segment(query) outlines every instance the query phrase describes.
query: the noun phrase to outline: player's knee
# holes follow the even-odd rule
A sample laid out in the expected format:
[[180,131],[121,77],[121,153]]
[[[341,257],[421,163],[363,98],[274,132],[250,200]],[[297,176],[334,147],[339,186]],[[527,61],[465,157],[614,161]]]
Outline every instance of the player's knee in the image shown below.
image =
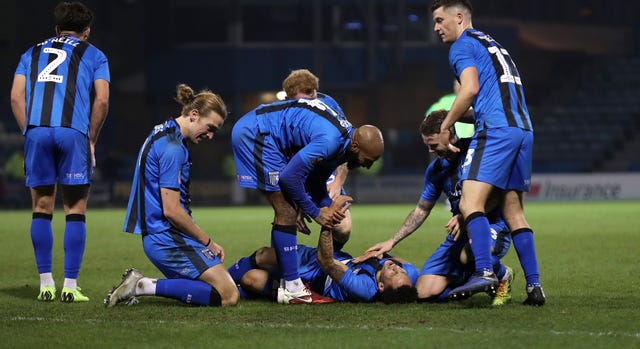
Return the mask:
[[238,302],[240,298],[239,292],[237,288],[237,287],[234,286],[222,294],[221,295],[221,306],[235,306]]
[[252,256],[252,266],[254,265],[258,268],[267,270],[274,269],[277,265],[277,257],[273,248],[269,247],[260,247]]
[[257,270],[253,269],[255,270],[250,270],[244,274],[240,281],[240,285],[248,292],[255,293],[259,293],[263,289],[266,284],[268,277],[265,271],[261,270]]

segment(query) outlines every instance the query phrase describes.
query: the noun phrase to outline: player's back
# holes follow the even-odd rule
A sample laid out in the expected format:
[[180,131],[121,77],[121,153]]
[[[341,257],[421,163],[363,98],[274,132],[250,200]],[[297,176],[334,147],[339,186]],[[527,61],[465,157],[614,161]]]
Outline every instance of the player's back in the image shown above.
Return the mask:
[[338,119],[333,110],[319,100],[298,99],[277,102],[259,107],[255,110],[259,131],[270,133],[282,152],[289,155],[293,154],[313,141],[319,144],[326,143],[328,147],[342,146],[350,137],[353,127],[345,120]]
[[91,106],[91,93],[94,80],[99,79],[110,80],[107,58],[100,50],[86,41],[81,40],[73,36],[61,36],[48,39],[30,48],[21,58],[16,73],[26,75],[27,125],[32,126],[55,126],[70,127],[88,135],[89,129]]
[[470,65],[477,68],[480,89],[473,103],[474,113],[477,129],[511,126],[531,130],[532,126],[526,104],[522,82],[521,78],[516,66],[507,50],[486,33],[473,29],[465,31],[452,46],[449,54],[449,58],[456,76],[460,76],[461,72]]

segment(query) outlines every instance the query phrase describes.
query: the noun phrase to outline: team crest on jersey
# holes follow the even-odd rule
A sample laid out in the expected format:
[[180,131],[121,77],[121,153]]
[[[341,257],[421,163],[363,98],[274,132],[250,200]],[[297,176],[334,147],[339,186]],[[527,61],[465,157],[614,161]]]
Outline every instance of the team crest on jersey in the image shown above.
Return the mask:
[[214,260],[215,257],[216,259],[216,255],[208,248],[204,248],[206,249],[202,249],[201,252],[206,258],[210,260]]
[[278,185],[279,179],[279,171],[273,171],[268,173],[270,186],[271,185],[274,186]]

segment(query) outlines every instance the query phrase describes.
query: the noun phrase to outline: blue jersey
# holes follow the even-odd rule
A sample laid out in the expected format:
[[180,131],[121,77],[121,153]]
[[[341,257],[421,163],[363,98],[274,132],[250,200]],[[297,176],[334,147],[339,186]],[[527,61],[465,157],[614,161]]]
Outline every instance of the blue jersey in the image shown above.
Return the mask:
[[73,36],[62,36],[51,38],[30,48],[22,55],[15,74],[26,76],[26,125],[25,130],[31,126],[69,127],[77,130],[88,136],[90,128],[91,100],[90,96],[94,81],[100,79],[110,81],[110,76],[107,58],[101,51],[94,46]]
[[335,116],[341,119],[345,119],[346,121],[346,117],[345,114],[343,110],[334,98],[326,94],[318,92],[317,95],[317,99],[321,100],[321,101],[335,111],[337,115]]
[[126,214],[123,230],[130,233],[147,235],[162,232],[169,230],[172,226],[163,213],[161,194],[161,188],[168,188],[180,191],[180,199],[181,205],[187,213],[191,216],[189,186],[190,168],[191,164],[188,150],[178,124],[171,118],[162,124],[156,126],[144,143],[139,153]]
[[477,68],[480,90],[472,104],[475,118],[477,131],[485,128],[512,127],[517,127],[527,130],[532,130],[532,126],[525,101],[523,86],[519,73],[507,50],[488,35],[474,29],[467,29],[452,45],[449,52],[449,62],[455,74],[458,78],[464,69],[468,67],[473,67]]
[[[332,283],[326,287],[324,295],[340,301],[365,302],[373,302],[378,292],[378,282],[376,278],[376,274],[390,257],[386,256],[381,259],[375,258],[371,258],[359,263],[354,263],[350,260],[346,262],[348,269],[343,276],[339,283]],[[402,264],[402,268],[406,271],[413,285],[416,283],[419,274],[417,269],[413,264]]]
[[460,139],[456,144],[460,149],[459,156],[453,161],[443,158],[437,158],[430,163],[425,172],[424,177],[424,184],[423,191],[420,198],[423,200],[435,203],[443,192],[450,202],[451,210],[454,214],[460,213],[458,207],[461,194],[461,187],[459,178],[462,162],[464,158],[464,154],[470,143],[470,139]]
[[[345,118],[340,118],[338,113],[319,99],[297,99],[277,102],[259,107],[243,116],[233,127],[232,140],[239,184],[243,187],[272,191],[283,190],[310,216],[316,217],[320,209],[315,205],[307,193],[305,187],[307,178],[314,169],[322,166],[333,170],[339,165],[347,161],[347,151],[354,128]],[[326,189],[325,181],[318,184]]]

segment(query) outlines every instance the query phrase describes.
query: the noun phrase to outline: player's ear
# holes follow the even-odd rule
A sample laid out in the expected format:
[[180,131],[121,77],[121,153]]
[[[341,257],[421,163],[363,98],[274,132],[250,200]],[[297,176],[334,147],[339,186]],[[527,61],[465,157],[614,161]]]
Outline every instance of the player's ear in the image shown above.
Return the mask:
[[380,281],[378,281],[378,290],[379,292],[383,292],[385,287],[384,283],[383,283]]
[[82,32],[84,40],[88,40],[88,39],[90,35],[91,30],[90,27],[88,27]]
[[197,109],[192,109],[189,114],[189,118],[191,122],[195,122],[198,118],[199,117],[199,113]]

